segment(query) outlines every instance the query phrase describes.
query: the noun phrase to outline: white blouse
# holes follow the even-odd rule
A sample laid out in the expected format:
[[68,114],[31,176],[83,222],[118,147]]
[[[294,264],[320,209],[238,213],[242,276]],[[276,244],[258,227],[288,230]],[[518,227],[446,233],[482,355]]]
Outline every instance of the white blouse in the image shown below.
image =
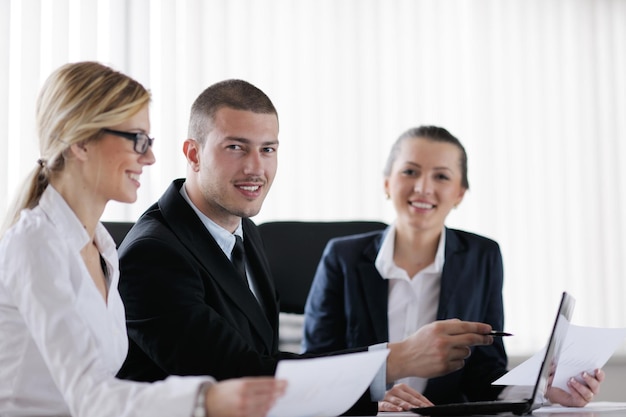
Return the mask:
[[118,258],[114,242],[104,227],[98,224],[95,236],[96,245],[105,261],[108,274],[108,299],[106,303],[96,287],[79,252],[89,241],[89,236],[78,219],[62,197],[51,185],[42,194],[38,207],[23,211],[17,223],[7,231],[0,241],[0,416],[87,416],[91,417],[154,416],[191,416],[200,383],[213,380],[206,377],[174,377],[152,384],[119,380],[114,377],[125,359],[128,347],[124,308],[117,289],[119,277]]
[[[395,246],[396,224],[393,223],[383,241],[375,262],[376,267],[381,276],[389,281],[388,304],[388,316],[389,342],[395,342],[403,340],[425,325],[436,320],[439,301],[442,271],[445,261],[445,228],[442,229],[434,262],[418,272],[415,276],[410,277],[406,271],[395,264],[393,257]],[[408,377],[397,381],[407,384],[417,391],[423,393],[426,387],[427,379],[418,377]]]

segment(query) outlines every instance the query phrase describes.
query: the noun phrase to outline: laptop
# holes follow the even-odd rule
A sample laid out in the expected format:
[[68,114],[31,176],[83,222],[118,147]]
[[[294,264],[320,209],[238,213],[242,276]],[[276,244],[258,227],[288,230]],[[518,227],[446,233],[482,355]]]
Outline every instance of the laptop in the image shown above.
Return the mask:
[[558,359],[566,334],[568,324],[574,310],[575,299],[566,292],[563,292],[555,321],[538,375],[537,380],[530,398],[517,401],[503,400],[485,401],[445,404],[411,409],[412,412],[425,416],[462,416],[488,414],[511,413],[518,415],[528,414],[541,406],[547,387],[552,365],[558,363]]

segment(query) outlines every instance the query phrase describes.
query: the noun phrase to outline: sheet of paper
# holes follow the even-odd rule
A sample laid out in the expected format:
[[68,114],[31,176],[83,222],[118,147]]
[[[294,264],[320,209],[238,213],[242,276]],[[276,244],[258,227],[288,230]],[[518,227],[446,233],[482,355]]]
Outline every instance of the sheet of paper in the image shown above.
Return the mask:
[[[580,374],[584,371],[591,373],[597,368],[602,368],[624,340],[626,336],[626,328],[598,328],[578,326],[570,324],[567,332],[554,377],[553,386],[569,391],[566,381],[572,376],[582,381]],[[545,352],[545,348],[507,373],[492,384],[496,385],[521,385],[534,386]]]
[[[558,414],[562,414],[586,416],[593,416],[593,413],[609,412],[619,410],[626,410],[626,402],[591,402],[584,407],[566,407],[558,405],[554,405],[542,407],[532,412],[533,415],[550,414],[548,415]],[[582,410],[585,414],[579,414]]]
[[528,359],[509,371],[501,377],[492,383],[492,385],[505,385],[528,386],[534,386],[536,383],[540,367],[545,354],[545,347]]
[[279,399],[269,412],[267,417],[326,417],[337,416],[348,410],[363,394],[369,386],[389,353],[388,349],[377,350],[309,359],[285,360],[279,362],[275,374],[277,378],[287,380],[288,384],[285,395]]

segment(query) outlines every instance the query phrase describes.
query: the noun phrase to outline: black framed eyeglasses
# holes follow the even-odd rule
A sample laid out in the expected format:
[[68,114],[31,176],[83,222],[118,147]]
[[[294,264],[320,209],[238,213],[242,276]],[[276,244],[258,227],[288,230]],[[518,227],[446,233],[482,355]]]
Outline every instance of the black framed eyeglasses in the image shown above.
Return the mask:
[[140,132],[127,132],[121,131],[105,128],[101,129],[105,132],[131,140],[134,142],[134,151],[140,154],[144,154],[147,152],[148,148],[152,146],[154,138],[150,138],[147,134]]

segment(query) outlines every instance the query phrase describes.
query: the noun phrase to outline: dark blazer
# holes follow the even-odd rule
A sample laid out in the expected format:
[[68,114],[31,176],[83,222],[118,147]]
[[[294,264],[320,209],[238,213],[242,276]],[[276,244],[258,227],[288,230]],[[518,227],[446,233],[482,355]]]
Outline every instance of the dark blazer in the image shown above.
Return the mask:
[[[143,381],[161,380],[170,375],[211,375],[219,380],[236,377],[258,375],[273,375],[278,361],[285,358],[299,358],[304,356],[278,351],[278,301],[260,235],[251,219],[243,219],[244,243],[247,259],[262,302],[262,307],[196,214],[180,194],[183,178],[173,182],[160,199],[144,213],[129,232],[119,248],[120,262],[120,277],[119,290],[125,305],[130,346],[128,356],[118,376],[124,378]],[[376,404],[370,401],[368,392],[350,412],[358,414],[376,414]]]
[[[326,246],[314,279],[305,308],[305,322],[304,349],[307,353],[324,352],[358,346],[370,345],[388,341],[388,280],[382,278],[375,267],[375,260],[387,230],[333,239]],[[502,330],[504,318],[502,298],[503,270],[501,253],[498,244],[490,239],[466,232],[446,228],[445,262],[442,274],[440,295],[437,319],[459,318],[463,320],[489,323],[497,330]],[[424,395],[436,404],[457,402],[495,399],[503,387],[491,387],[491,382],[506,373],[507,357],[501,338],[496,338],[493,345],[474,348],[463,369],[442,377],[429,379]]]

